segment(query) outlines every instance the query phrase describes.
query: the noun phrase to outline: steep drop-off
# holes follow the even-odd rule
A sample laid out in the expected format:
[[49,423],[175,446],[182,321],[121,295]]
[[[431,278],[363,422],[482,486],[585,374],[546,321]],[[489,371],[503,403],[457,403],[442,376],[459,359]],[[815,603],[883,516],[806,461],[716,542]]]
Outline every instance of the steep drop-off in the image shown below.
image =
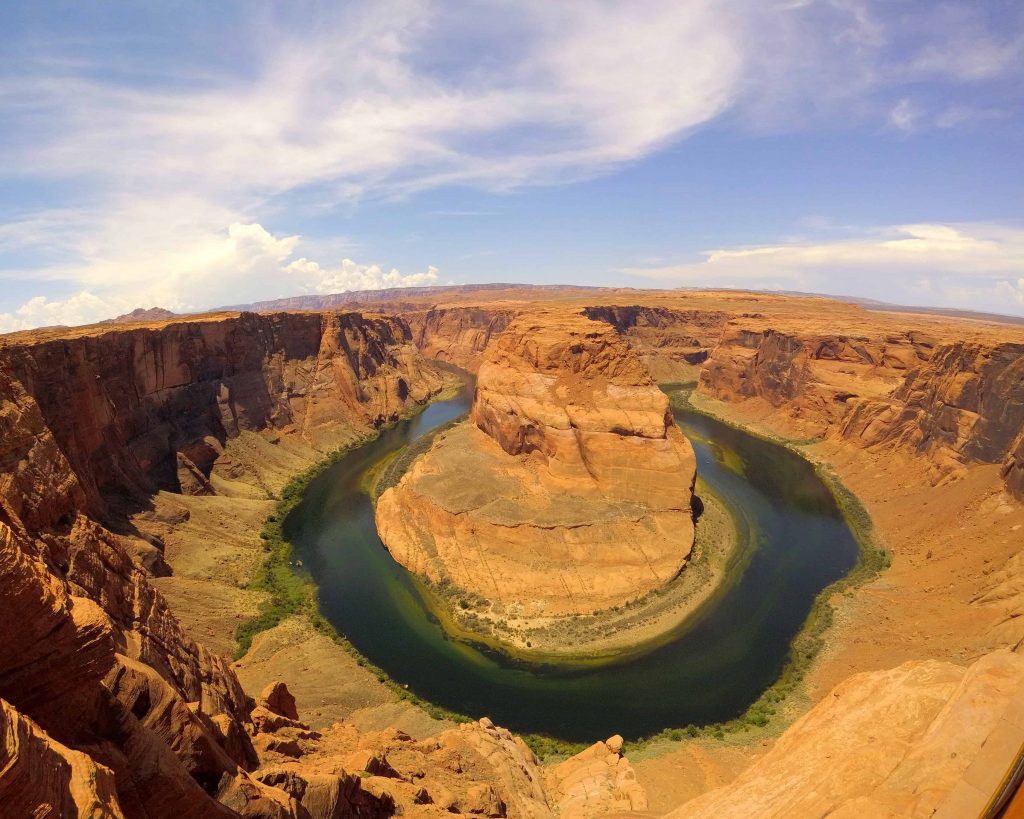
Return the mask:
[[470,422],[444,434],[396,487],[381,495],[376,516],[382,540],[400,563],[438,583],[446,581],[491,600],[505,613],[538,616],[589,613],[634,599],[674,578],[686,562],[693,540],[691,501],[695,470],[693,449],[673,421],[666,398],[628,347],[608,325],[565,313],[520,316],[489,345],[479,372]]
[[[155,491],[206,512],[190,521],[201,549],[221,542],[220,516],[233,499],[171,494],[249,491],[262,498],[317,457],[426,399],[441,383],[413,348],[474,370],[514,315],[537,311],[537,298],[547,294],[562,315],[585,313],[613,325],[658,378],[683,378],[703,366],[700,391],[744,423],[762,423],[768,432],[823,441],[809,448],[862,497],[893,552],[894,564],[877,583],[837,601],[836,641],[817,660],[807,692],[820,703],[734,784],[681,807],[678,815],[742,816],[830,810],[854,816],[948,809],[984,774],[1009,767],[1019,718],[1020,657],[991,654],[969,668],[921,659],[938,656],[963,664],[998,645],[1021,646],[1021,504],[1024,494],[1024,421],[1021,396],[1024,343],[1018,328],[945,318],[874,313],[829,301],[737,293],[550,292],[503,290],[470,292],[390,293],[397,319],[340,314],[218,316],[157,324],[43,331],[0,337],[0,806],[11,815],[51,815],[312,817],[415,815],[597,816],[608,810],[643,810],[646,799],[617,742],[599,743],[580,757],[546,771],[519,741],[485,721],[416,742],[402,732],[364,733],[347,724],[310,730],[274,686],[256,703],[242,690],[230,665],[190,639],[150,579],[167,571],[159,538],[133,531],[131,515],[147,508]],[[492,392],[482,425],[465,427],[498,458],[543,464],[566,476],[581,447],[544,419],[560,406],[544,396],[507,417],[501,389]],[[274,481],[265,483],[257,457],[302,444],[302,457],[275,463]],[[297,645],[286,670],[304,680],[318,671]],[[694,750],[702,760],[717,752],[712,742]],[[928,470],[936,489],[916,477]]]
[[583,312],[589,318],[610,323],[624,337],[657,381],[693,381],[710,352],[718,343],[725,323],[731,318],[731,314],[718,310],[701,310],[662,306],[629,305],[616,306],[586,307]]
[[453,364],[467,370],[475,372],[481,363],[484,351],[492,338],[503,332],[518,312],[511,309],[465,307],[436,307],[427,311],[406,313],[405,318],[409,321],[417,347],[426,356]]
[[1003,463],[1008,487],[1021,498],[1020,452],[1024,419],[1024,344],[985,339],[974,341],[952,340],[915,330],[895,331],[882,322],[854,333],[801,331],[788,323],[740,320],[731,323],[701,373],[701,391],[728,402],[758,397],[781,409],[811,434],[840,438],[861,447],[876,449],[893,448],[924,456],[935,484],[961,474],[966,463]]
[[[229,816],[234,811],[264,816],[297,816],[287,794],[259,783],[247,774],[259,764],[252,740],[251,704],[226,661],[188,639],[134,553],[160,569],[159,548],[134,536],[120,510],[142,504],[158,487],[189,491],[182,469],[200,485],[228,441],[243,430],[328,438],[335,423],[370,428],[429,398],[441,379],[421,365],[401,320],[333,314],[225,317],[119,330],[87,329],[60,338],[6,337],[0,349],[0,586],[0,693],[9,730],[5,752],[14,771],[24,768],[23,753],[56,760],[57,779],[40,782],[17,798],[75,802],[82,811],[98,801],[115,804],[106,770],[112,772],[118,808],[128,817]],[[67,749],[87,753],[91,763]]]

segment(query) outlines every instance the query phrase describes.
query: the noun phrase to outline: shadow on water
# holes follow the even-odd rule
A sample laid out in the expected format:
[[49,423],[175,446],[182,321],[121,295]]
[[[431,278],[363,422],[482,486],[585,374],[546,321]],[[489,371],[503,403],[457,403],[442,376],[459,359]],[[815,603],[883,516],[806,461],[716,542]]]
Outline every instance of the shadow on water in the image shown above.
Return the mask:
[[695,445],[699,474],[741,519],[753,541],[741,575],[667,639],[602,665],[526,665],[502,654],[450,637],[430,614],[410,575],[390,557],[377,536],[371,499],[359,489],[362,473],[388,453],[468,411],[472,396],[468,388],[453,399],[437,402],[331,466],[313,481],[301,502],[284,523],[285,533],[317,585],[322,614],[370,660],[421,697],[467,716],[487,716],[515,731],[546,734],[568,740],[591,741],[617,733],[636,738],[670,727],[725,721],[743,712],[779,675],[791,641],[806,618],[818,592],[854,567],[859,549],[832,496],[809,463],[782,446],[761,439],[688,409],[675,411],[676,420]]

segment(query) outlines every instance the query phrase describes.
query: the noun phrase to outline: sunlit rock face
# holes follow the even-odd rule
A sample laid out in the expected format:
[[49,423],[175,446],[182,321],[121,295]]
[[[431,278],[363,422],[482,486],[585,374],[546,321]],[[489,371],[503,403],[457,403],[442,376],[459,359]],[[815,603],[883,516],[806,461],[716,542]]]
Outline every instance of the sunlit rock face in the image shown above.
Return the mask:
[[517,318],[487,348],[480,368],[470,421],[442,435],[396,487],[379,498],[377,524],[387,548],[405,566],[436,581],[445,579],[526,615],[558,615],[596,611],[634,599],[674,578],[686,563],[694,538],[691,502],[696,463],[692,447],[674,423],[668,401],[635,354],[611,326],[577,315],[540,313]]

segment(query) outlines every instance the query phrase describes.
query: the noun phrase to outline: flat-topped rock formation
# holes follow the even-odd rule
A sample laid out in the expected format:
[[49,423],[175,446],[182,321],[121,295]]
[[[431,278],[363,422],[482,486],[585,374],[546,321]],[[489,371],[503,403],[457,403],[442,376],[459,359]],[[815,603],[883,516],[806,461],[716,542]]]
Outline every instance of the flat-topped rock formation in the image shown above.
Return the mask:
[[488,346],[481,367],[470,421],[446,433],[377,504],[377,523],[382,539],[399,562],[436,582],[449,581],[526,617],[595,612],[637,598],[673,579],[686,563],[694,538],[691,502],[696,463],[692,447],[674,423],[667,400],[634,353],[609,325],[570,313],[521,316]]

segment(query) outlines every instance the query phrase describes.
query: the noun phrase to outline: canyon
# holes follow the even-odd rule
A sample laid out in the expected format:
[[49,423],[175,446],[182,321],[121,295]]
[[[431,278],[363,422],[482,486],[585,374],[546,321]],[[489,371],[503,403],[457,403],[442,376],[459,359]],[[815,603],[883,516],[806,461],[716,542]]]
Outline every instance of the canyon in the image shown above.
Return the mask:
[[[736,292],[500,288],[367,294],[356,301],[360,311],[222,313],[73,329],[59,328],[0,337],[0,726],[0,797],[13,815],[342,817],[466,813],[496,816],[703,815],[970,815],[983,809],[1023,742],[1024,613],[1024,329],[996,322],[878,311],[826,299]],[[687,541],[693,453],[672,424],[654,381],[697,381],[694,406],[795,447],[862,501],[893,565],[849,592],[827,598],[832,624],[796,695],[780,705],[776,723],[750,737],[661,739],[627,757],[615,736],[555,764],[542,764],[524,742],[484,717],[457,726],[404,701],[299,611],[257,634],[246,654],[231,663],[236,626],[267,602],[268,592],[248,584],[267,555],[258,533],[290,477],[423,406],[452,380],[434,359],[476,372],[478,392],[470,422],[445,432],[378,504],[381,533],[403,564],[492,592],[469,568],[412,546],[414,529],[465,516],[425,490],[437,465],[452,457],[472,474],[517,473],[512,498],[528,486],[639,501],[668,516]],[[678,548],[641,577],[623,573],[620,588],[582,581],[569,600],[543,570],[501,593],[522,601],[531,584],[555,613],[593,610],[636,595],[678,572],[687,556]]]

